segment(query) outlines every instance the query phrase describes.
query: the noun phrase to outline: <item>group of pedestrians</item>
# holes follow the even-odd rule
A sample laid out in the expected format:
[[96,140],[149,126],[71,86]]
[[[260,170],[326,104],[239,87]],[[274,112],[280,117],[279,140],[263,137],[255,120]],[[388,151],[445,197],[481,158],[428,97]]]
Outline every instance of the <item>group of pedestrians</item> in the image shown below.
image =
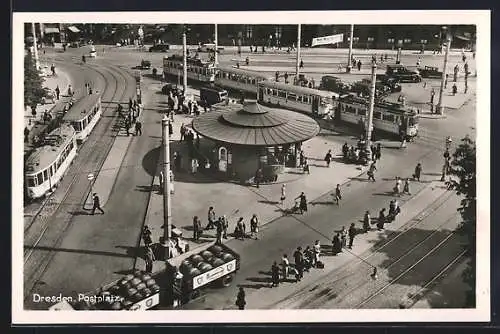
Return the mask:
[[[213,206],[210,206],[208,211],[207,220],[207,224],[204,229],[201,221],[198,216],[193,216],[193,240],[198,242],[204,230],[216,229],[216,243],[222,243],[222,239],[228,239],[229,220],[226,214],[218,217],[217,216]],[[253,214],[250,220],[250,234],[247,233],[246,225],[243,217],[239,217],[236,223],[233,235],[237,240],[243,240],[248,237],[258,241],[259,237],[259,228],[260,224],[257,215]]]
[[123,109],[123,106],[119,102],[117,109],[119,115],[123,120],[123,126],[126,131],[127,136],[130,136],[130,130],[133,124],[135,128],[135,136],[139,136],[142,135],[142,123],[139,119],[140,114],[141,110],[141,107],[137,101],[130,98],[128,104],[128,110],[126,113]]

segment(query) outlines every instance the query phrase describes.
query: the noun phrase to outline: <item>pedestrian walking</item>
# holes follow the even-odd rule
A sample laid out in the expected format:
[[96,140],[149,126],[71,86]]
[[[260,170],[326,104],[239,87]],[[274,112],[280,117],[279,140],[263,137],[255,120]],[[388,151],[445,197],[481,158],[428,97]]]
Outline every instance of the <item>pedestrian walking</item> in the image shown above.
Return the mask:
[[413,179],[418,180],[416,181],[420,182],[420,178],[422,170],[422,166],[419,162],[415,168],[413,176]]
[[26,126],[24,129],[24,143],[28,143],[29,141],[29,134],[30,132],[28,128]]
[[143,241],[145,245],[145,246],[149,246],[152,244],[152,240],[151,236],[152,232],[151,231],[147,225],[146,224],[143,228],[142,235]]
[[301,192],[301,193],[295,200],[299,199],[300,201],[299,206],[300,214],[303,214],[303,212],[307,212],[307,200],[306,196],[304,192]]
[[452,93],[454,97],[457,93],[458,91],[457,85],[456,87],[456,84],[453,84],[452,89]]
[[393,187],[393,191],[394,195],[396,195],[400,196],[401,190],[401,180],[398,176],[394,179],[396,179],[395,186]]
[[193,219],[193,239],[194,241],[198,241],[201,233],[201,223],[198,216],[194,216]]
[[411,195],[410,190],[409,178],[406,178],[405,181],[403,189],[403,193],[406,194]]
[[443,182],[445,181],[445,177],[447,176],[447,172],[448,166],[445,162],[445,164],[443,164],[441,177],[440,181]]
[[379,213],[378,222],[377,220],[377,225],[376,225],[379,231],[380,230],[384,229],[384,225],[386,221],[385,208],[382,208],[380,212]]
[[362,64],[361,60],[359,60],[357,62],[357,66],[359,72],[361,70]]
[[82,63],[85,64],[86,63],[86,59],[85,55],[82,55]]
[[342,252],[342,248],[348,247],[347,246],[347,240],[348,232],[344,225],[343,227],[342,225],[342,229],[338,232],[339,234],[340,239],[341,243],[341,248],[340,252]]
[[374,182],[376,181],[374,177],[374,174],[377,169],[374,161],[370,166],[370,167],[367,173],[368,177],[368,180],[372,180]]
[[431,90],[430,106],[431,104],[431,112],[433,112],[434,100],[435,94],[435,90],[433,87]]
[[271,287],[279,286],[280,279],[279,278],[279,266],[278,266],[276,261],[275,260],[271,268],[271,274],[272,282]]
[[327,167],[330,167],[330,165],[332,158],[332,154],[331,150],[328,150],[328,151],[325,156],[324,159],[324,160],[326,163]]
[[253,215],[250,221],[251,235],[251,237],[255,239],[256,240],[258,240],[258,219],[256,214],[253,214]]
[[137,120],[135,124],[135,136],[140,135],[142,135],[142,124],[141,122]]
[[299,245],[293,255],[294,256],[294,260],[295,268],[297,269],[298,273],[298,280],[301,280],[303,277],[303,268],[304,270],[303,263],[303,256],[302,249]]
[[281,187],[281,195],[280,200],[282,207],[284,203],[284,202],[286,199],[286,185],[284,182]]
[[229,223],[226,215],[223,215],[222,218],[222,237],[225,239],[227,239],[227,232],[229,225]]
[[96,209],[100,211],[101,211],[102,214],[104,214],[104,210],[101,208],[100,203],[100,199],[96,192],[95,194],[94,192],[93,197],[93,204],[92,213],[90,214],[94,215]]
[[219,217],[218,221],[216,223],[216,244],[222,244],[223,225],[222,218],[223,217]]
[[60,89],[58,85],[57,84],[55,91],[56,95],[56,99],[59,100],[60,98]]
[[145,271],[149,273],[151,273],[153,268],[153,263],[156,259],[151,247],[150,246],[146,246],[145,249],[145,258],[146,266]]
[[236,225],[234,233],[236,239],[244,240],[246,233],[246,227],[242,217],[240,217]]
[[260,188],[260,184],[262,181],[263,177],[263,173],[261,168],[258,168],[255,174],[254,178],[254,182],[257,188]]
[[320,241],[318,240],[316,240],[314,246],[313,245],[314,258],[314,262],[315,266],[318,266],[318,264],[320,261],[321,252],[321,248]]
[[208,212],[208,223],[206,227],[206,229],[211,229],[215,228],[215,224],[216,216],[213,206],[210,206]]
[[352,223],[348,231],[349,241],[349,245],[347,246],[351,249],[352,249],[353,243],[353,241],[357,233],[357,231],[354,223]]
[[288,254],[284,254],[282,258],[281,264],[282,268],[282,281],[285,281],[287,278],[288,280],[289,268],[289,261],[287,255]]
[[339,205],[339,202],[342,198],[340,186],[340,184],[337,184],[335,191],[334,199],[335,199],[337,205]]
[[239,310],[244,310],[245,308],[246,303],[245,298],[245,292],[242,286],[241,288],[240,286],[236,301],[235,303],[237,307],[238,305]]
[[302,59],[301,59],[299,64],[299,68],[303,68],[304,67],[304,63]]
[[67,95],[71,97],[72,95],[73,97],[73,92],[74,94],[71,84],[68,85]]
[[342,246],[341,235],[339,232],[335,234],[332,240],[332,253],[335,257],[338,253],[342,252]]
[[363,229],[366,234],[371,228],[371,219],[370,212],[367,210],[364,215],[363,220]]

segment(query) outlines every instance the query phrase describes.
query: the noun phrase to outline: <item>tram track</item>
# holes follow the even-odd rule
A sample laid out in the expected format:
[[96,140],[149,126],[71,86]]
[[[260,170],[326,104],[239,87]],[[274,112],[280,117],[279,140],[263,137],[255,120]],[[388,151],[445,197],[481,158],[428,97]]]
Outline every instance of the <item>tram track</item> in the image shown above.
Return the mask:
[[[25,293],[25,299],[36,288],[35,284],[45,272],[55,254],[53,248],[59,245],[71,225],[72,217],[82,211],[82,207],[89,193],[90,185],[86,177],[87,172],[98,172],[111,148],[117,134],[110,135],[116,120],[113,105],[106,105],[107,103],[124,102],[126,97],[135,93],[135,80],[127,73],[115,67],[106,67],[95,63],[91,65],[82,65],[91,68],[103,79],[102,100],[104,110],[102,117],[87,140],[80,148],[79,155],[75,161],[78,166],[76,170],[72,171],[65,176],[71,178],[64,188],[64,192],[58,192],[58,200],[54,199],[50,208],[42,209],[34,220],[38,220],[37,229],[33,230],[34,223],[25,233]],[[45,249],[49,248],[53,249],[47,251],[37,249],[41,244]],[[35,267],[32,273],[28,273],[26,269]]]
[[[377,266],[377,268],[385,270],[392,265],[396,265],[402,259],[406,257],[409,250],[416,250],[436,235],[438,230],[449,222],[448,220],[444,223],[430,230],[417,240],[414,240],[414,229],[419,228],[422,230],[426,229],[429,222],[428,218],[444,206],[454,193],[447,191],[436,198],[434,202],[415,214],[413,218],[385,237],[386,238],[357,256],[363,260],[355,259],[322,275],[313,282],[309,283],[307,288],[290,295],[271,306],[271,308],[278,305],[300,303],[299,308],[320,308],[326,302],[334,298],[338,300],[340,293],[338,289],[338,285],[345,280],[349,280],[349,284],[357,283],[348,291],[355,291],[361,288],[368,283],[367,279],[371,273],[371,268],[369,268],[360,275],[358,266],[364,261],[376,262],[376,258],[383,253],[390,253],[394,261],[384,266]],[[311,295],[311,291],[318,289],[316,288],[310,289],[311,286],[318,287],[328,279],[327,287]],[[342,284],[342,290],[345,294],[345,286]],[[358,279],[358,283],[353,281]],[[335,277],[331,276],[335,273]],[[404,204],[402,208],[404,211]]]

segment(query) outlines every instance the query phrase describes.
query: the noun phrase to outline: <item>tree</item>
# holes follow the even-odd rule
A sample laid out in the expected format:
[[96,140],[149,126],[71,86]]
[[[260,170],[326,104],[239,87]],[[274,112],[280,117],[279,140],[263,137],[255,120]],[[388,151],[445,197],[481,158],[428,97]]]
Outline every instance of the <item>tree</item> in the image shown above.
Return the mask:
[[47,96],[48,89],[43,87],[44,80],[41,76],[39,71],[36,69],[35,62],[30,52],[25,56],[24,65],[24,103],[25,107],[30,106],[34,110],[37,105],[41,103],[43,98]]
[[458,231],[467,237],[468,243],[467,249],[470,260],[466,269],[463,273],[463,281],[469,285],[471,289],[467,294],[467,306],[471,307],[475,307],[476,265],[475,256],[476,258],[476,149],[475,142],[466,136],[453,154],[453,158],[450,165],[450,174],[456,176],[459,180],[449,180],[448,185],[457,192],[458,195],[462,196],[461,205],[457,210],[461,213],[462,221],[458,229]]

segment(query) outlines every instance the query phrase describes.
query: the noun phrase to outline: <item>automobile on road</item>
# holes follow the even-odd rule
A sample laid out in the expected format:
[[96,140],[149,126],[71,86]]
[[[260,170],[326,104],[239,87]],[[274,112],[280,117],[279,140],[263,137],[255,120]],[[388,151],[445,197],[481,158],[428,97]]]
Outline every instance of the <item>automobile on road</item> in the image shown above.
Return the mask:
[[434,78],[441,79],[442,77],[442,71],[438,71],[440,70],[436,67],[428,66],[423,67],[425,68],[418,68],[419,72],[423,79],[424,78]]
[[386,75],[388,76],[399,80],[399,82],[421,82],[422,78],[422,77],[417,69],[414,70],[400,64],[396,64],[398,65],[387,65]]
[[149,48],[149,52],[167,52],[169,49],[171,47],[167,44],[158,44],[154,45]]

